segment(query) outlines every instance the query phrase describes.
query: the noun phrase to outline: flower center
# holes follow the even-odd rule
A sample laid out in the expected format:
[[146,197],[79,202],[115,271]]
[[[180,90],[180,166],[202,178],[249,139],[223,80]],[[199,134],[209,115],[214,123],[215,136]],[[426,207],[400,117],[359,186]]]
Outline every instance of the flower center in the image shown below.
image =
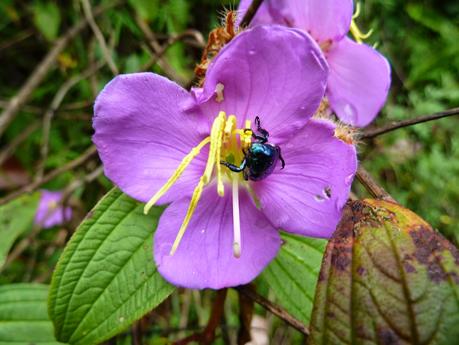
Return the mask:
[[234,162],[238,162],[243,159],[242,152],[249,149],[251,144],[251,132],[249,119],[245,124],[245,129],[237,129],[237,118],[233,115],[227,117],[225,112],[221,111],[213,122],[210,135],[204,139],[185,156],[180,164],[169,179],[160,189],[148,202],[144,208],[145,215],[156,203],[171,187],[180,177],[186,168],[199,153],[204,146],[210,144],[209,154],[204,172],[194,190],[187,212],[170,251],[170,255],[174,254],[188,226],[192,216],[195,211],[202,194],[204,187],[211,182],[214,170],[216,170],[215,176],[217,181],[217,192],[222,198],[224,195],[224,180],[232,181],[233,215],[233,221],[234,239],[233,250],[234,256],[239,257],[241,250],[240,222],[239,211],[239,174],[235,174],[228,170],[223,175],[222,170],[222,157],[225,161]]

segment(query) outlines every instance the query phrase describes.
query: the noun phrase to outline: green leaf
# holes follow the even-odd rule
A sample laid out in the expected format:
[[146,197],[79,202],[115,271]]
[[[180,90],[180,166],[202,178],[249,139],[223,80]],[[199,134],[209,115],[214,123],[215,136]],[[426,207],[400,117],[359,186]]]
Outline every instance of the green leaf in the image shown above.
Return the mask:
[[174,287],[165,282],[156,270],[152,253],[152,237],[163,209],[154,207],[148,216],[143,215],[143,205],[129,198],[118,190],[114,189],[103,198],[88,215],[86,219],[80,226],[68,244],[58,264],[53,276],[49,300],[49,313],[54,323],[57,339],[72,344],[94,344],[99,343],[115,335],[158,305],[173,292]]
[[317,288],[311,326],[310,344],[457,344],[459,317],[459,252],[456,248],[414,213],[394,203],[374,200],[352,201],[346,206],[342,221],[327,246]]
[[48,2],[44,3],[40,1],[36,1],[33,5],[32,9],[34,17],[34,23],[37,28],[43,35],[47,40],[52,41],[57,37],[61,20],[61,17],[58,5],[54,2]]
[[38,205],[39,193],[35,193],[31,195],[24,195],[0,207],[0,271],[12,246],[18,237],[31,229],[32,227],[35,214]]
[[283,233],[282,238],[284,242],[276,258],[270,263],[261,276],[268,284],[276,297],[276,302],[299,320],[306,324],[309,324],[313,303],[314,293],[316,286],[323,254],[326,244],[326,240],[310,238]]
[[158,8],[159,8],[157,0],[128,0],[129,3],[135,10],[140,17],[145,20],[150,21],[154,20],[157,17],[158,13]]
[[55,339],[53,333],[53,327],[52,323],[49,319],[47,311],[47,305],[48,287],[43,285],[35,284],[13,284],[11,285],[5,285],[0,287],[0,344],[23,345],[35,344],[36,345],[55,345],[60,344]]

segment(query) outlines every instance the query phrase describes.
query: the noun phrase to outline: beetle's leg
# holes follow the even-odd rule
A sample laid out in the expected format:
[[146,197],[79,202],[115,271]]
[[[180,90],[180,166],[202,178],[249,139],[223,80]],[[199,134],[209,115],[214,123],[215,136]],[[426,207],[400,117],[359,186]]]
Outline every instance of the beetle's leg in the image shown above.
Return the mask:
[[[253,138],[257,141],[256,142],[264,144],[265,143],[268,141],[268,138],[266,134],[264,133],[261,134],[263,135],[257,135],[252,129],[246,128],[245,130],[244,128],[244,133],[251,132],[252,138]],[[263,131],[267,133],[264,129]],[[268,135],[269,137],[269,134]]]
[[285,165],[285,162],[282,156],[281,152],[281,148],[278,146],[276,146],[276,149],[278,153],[279,157],[279,158],[281,161],[282,165],[281,169],[284,169]]
[[248,175],[247,170],[244,170],[243,173],[244,180],[247,181],[249,180],[249,176]]
[[233,164],[223,161],[220,162],[221,164],[225,166],[229,169],[234,172],[243,172],[247,164],[247,162],[245,158],[240,165],[241,166],[237,166]]
[[265,143],[268,141],[269,133],[268,131],[261,127],[260,117],[256,116],[255,121],[255,123],[257,127],[257,132],[261,133],[258,135],[253,134],[252,136],[256,139],[261,143]]
[[253,132],[252,133],[252,137],[259,143],[263,144],[267,142],[268,141],[268,137],[262,133],[262,135],[258,135]]
[[265,144],[268,140],[269,134],[269,132],[261,127],[260,120],[258,116],[257,115],[255,119],[256,131],[260,133],[260,135],[255,134],[254,130],[253,130],[249,128],[244,129],[244,133],[245,133],[250,131],[252,134],[252,138],[253,138],[259,143]]

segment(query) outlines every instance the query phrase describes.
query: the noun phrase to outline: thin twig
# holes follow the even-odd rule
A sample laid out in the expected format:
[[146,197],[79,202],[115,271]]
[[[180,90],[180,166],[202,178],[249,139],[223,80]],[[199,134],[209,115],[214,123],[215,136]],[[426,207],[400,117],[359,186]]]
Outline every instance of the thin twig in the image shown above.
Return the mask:
[[94,74],[104,66],[106,62],[100,62],[95,65],[91,66],[80,74],[74,76],[69,79],[63,83],[55,95],[49,107],[44,116],[43,121],[43,132],[41,150],[41,159],[39,164],[37,168],[37,172],[35,178],[37,180],[41,179],[43,175],[45,165],[49,150],[49,138],[52,120],[57,110],[60,106],[66,94],[76,85],[83,80]]
[[24,40],[28,38],[34,34],[34,32],[32,29],[28,29],[19,33],[15,36],[9,40],[1,42],[0,45],[0,52],[4,51],[8,48],[9,48],[15,44]]
[[217,290],[214,302],[212,308],[208,323],[204,330],[200,333],[195,333],[185,338],[174,343],[174,345],[184,345],[188,344],[192,342],[198,342],[203,345],[209,345],[214,343],[216,335],[216,329],[220,324],[224,311],[224,304],[226,299],[227,293],[227,289],[223,289],[221,290]]
[[380,186],[374,180],[366,169],[364,169],[362,165],[359,165],[358,170],[356,176],[359,181],[371,195],[375,198],[381,199],[389,201],[396,202],[396,200]]
[[101,165],[98,167],[88,174],[87,174],[81,178],[75,180],[71,183],[64,189],[62,198],[63,200],[67,200],[70,195],[77,189],[93,181],[103,174],[103,166]]
[[18,134],[0,153],[0,166],[4,161],[9,158],[18,146],[23,142],[36,130],[40,127],[40,123],[39,121],[35,121]]
[[270,312],[275,315],[306,336],[310,335],[309,329],[300,321],[283,309],[260,295],[254,290],[248,286],[241,286],[236,288],[240,292],[257,303]]
[[32,192],[39,188],[42,185],[50,181],[56,177],[79,166],[83,164],[97,152],[96,147],[92,146],[81,155],[75,159],[60,167],[52,171],[47,174],[41,179],[23,187],[11,193],[0,199],[0,205],[6,204],[8,202],[18,197],[23,194]]
[[192,29],[188,29],[178,34],[171,34],[168,38],[166,46],[172,45],[176,42],[183,40],[188,37],[194,38],[193,39],[193,41],[189,43],[198,48],[204,48],[206,45],[206,43],[202,33],[197,30]]
[[172,45],[179,41],[181,41],[188,37],[193,37],[195,41],[194,47],[202,48],[206,45],[202,34],[195,30],[189,29],[179,34],[170,36],[166,42],[161,48],[157,54],[153,53],[151,47],[147,47],[148,51],[153,54],[151,59],[141,67],[141,71],[146,71],[150,69],[167,51]]
[[[57,58],[71,40],[81,32],[88,24],[87,20],[83,19],[71,28],[62,36],[56,40],[53,47],[38,65],[27,80],[22,86],[16,95],[12,98],[10,100],[7,106],[0,115],[0,137],[17,114],[22,105],[24,105],[36,87],[40,84],[51,68],[55,66],[55,62]],[[120,4],[118,1],[113,1],[108,5],[98,7],[93,11],[94,16],[98,16],[108,9]]]
[[71,103],[67,103],[69,104],[62,105],[61,109],[66,111],[79,110],[87,109],[91,107],[92,107],[93,103],[92,101],[84,100],[80,101],[78,101]]
[[147,22],[140,17],[136,15],[136,23],[143,33],[146,39],[147,46],[153,54],[157,60],[158,65],[163,69],[165,73],[168,77],[182,85],[185,85],[187,81],[184,78],[177,74],[168,61],[161,57],[165,51],[156,38],[155,35],[149,26]]
[[119,74],[118,68],[114,62],[111,54],[106,43],[103,35],[96,22],[95,21],[91,6],[88,0],[81,0],[82,5],[85,17],[89,24],[93,32],[101,47],[102,53],[106,62],[114,75]]
[[[29,105],[24,105],[22,108],[22,110],[29,113],[38,114],[42,114],[44,109],[40,107]],[[0,108],[2,109],[6,109],[9,105],[10,101],[4,100],[0,100]]]
[[251,4],[247,10],[240,24],[241,27],[247,27],[250,23],[254,17],[256,13],[263,1],[264,0],[253,0]]
[[400,121],[391,122],[381,127],[377,128],[369,128],[363,131],[360,139],[369,139],[393,131],[397,129],[414,125],[447,117],[452,116],[459,115],[459,108],[452,108],[444,111],[432,114],[420,116],[413,119],[409,119]]
[[[251,341],[251,331],[252,321],[254,309],[254,301],[248,297],[240,291],[238,291],[239,303],[239,323],[240,325],[237,338],[237,345],[243,345]],[[247,288],[251,288],[248,285]]]
[[[92,66],[96,64],[96,40],[94,37],[89,41],[88,48],[88,62],[90,66]],[[97,78],[95,74],[94,74],[89,77],[89,83],[91,90],[93,100],[94,99],[95,99],[97,95],[99,90],[98,86],[98,82]]]
[[[92,106],[92,102],[86,101],[77,101],[79,102],[75,102],[67,104],[61,106],[59,111],[57,112],[64,111],[71,111],[82,110],[90,108]],[[41,115],[47,110],[45,109],[47,108],[30,105],[24,105],[22,108],[23,111],[36,115]],[[0,100],[0,109],[5,109],[8,105],[9,102],[5,100]]]

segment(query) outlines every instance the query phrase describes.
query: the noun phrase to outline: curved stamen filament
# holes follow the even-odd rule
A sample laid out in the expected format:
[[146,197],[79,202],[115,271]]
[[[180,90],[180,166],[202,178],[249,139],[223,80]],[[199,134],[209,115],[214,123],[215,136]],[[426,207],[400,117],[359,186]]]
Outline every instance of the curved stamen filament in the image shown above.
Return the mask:
[[356,10],[352,17],[351,25],[350,27],[350,31],[358,43],[363,43],[363,40],[368,38],[369,37],[370,37],[373,32],[373,29],[371,29],[365,34],[361,32],[355,21],[355,20],[360,14],[361,7],[359,2],[357,2],[356,5]]
[[201,177],[199,182],[193,193],[192,198],[187,211],[186,215],[172,246],[170,253],[171,257],[175,253],[188,226],[192,216],[196,208],[202,194],[203,188],[207,182],[205,182],[205,175],[201,176]]
[[352,14],[352,19],[356,19],[360,14],[361,6],[360,7],[360,3],[358,0],[356,3],[356,9],[353,15]]
[[211,131],[210,140],[210,147],[208,159],[204,173],[201,177],[199,182],[194,191],[185,217],[170,251],[170,255],[173,255],[177,249],[184,234],[188,226],[192,216],[196,208],[202,194],[203,189],[206,184],[208,184],[211,178],[214,166],[217,161],[220,162],[220,157],[221,153],[218,149],[221,145],[223,134],[225,128],[226,116],[225,112],[220,112],[218,116],[214,121]]
[[358,43],[363,43],[363,40],[368,38],[369,37],[370,37],[373,32],[373,29],[371,29],[365,34],[364,35],[358,27],[354,20],[351,23],[351,25],[350,30],[355,39]]
[[211,142],[211,137],[209,136],[203,140],[195,147],[193,148],[187,156],[185,156],[179,166],[174,173],[168,180],[161,188],[147,203],[144,208],[144,212],[146,215],[149,211],[156,203],[172,186],[180,177],[186,168],[199,153],[204,146]]
[[240,223],[239,200],[239,190],[238,179],[234,178],[232,182],[232,195],[233,217],[233,253],[234,257],[239,258],[241,254],[242,247],[241,246],[241,232]]

